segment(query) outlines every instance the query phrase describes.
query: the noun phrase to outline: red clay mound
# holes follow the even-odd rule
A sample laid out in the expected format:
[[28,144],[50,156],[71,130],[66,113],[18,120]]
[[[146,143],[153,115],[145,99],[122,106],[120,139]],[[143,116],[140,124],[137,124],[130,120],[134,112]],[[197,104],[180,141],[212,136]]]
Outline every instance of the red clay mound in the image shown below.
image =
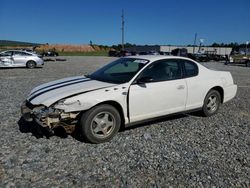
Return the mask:
[[37,50],[42,51],[54,50],[60,52],[88,52],[99,51],[100,49],[100,48],[96,46],[84,45],[73,45],[56,44],[52,45],[42,45],[37,48]]

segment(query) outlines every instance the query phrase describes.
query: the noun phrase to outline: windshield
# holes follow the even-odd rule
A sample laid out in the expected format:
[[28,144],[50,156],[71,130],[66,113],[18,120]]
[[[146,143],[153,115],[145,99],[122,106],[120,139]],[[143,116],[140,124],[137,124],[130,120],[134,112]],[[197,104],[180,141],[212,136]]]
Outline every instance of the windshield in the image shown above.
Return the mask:
[[121,58],[103,67],[90,75],[88,75],[89,78],[105,82],[115,83],[118,84],[125,83],[131,80],[139,70],[140,70],[149,62],[148,60],[133,58]]

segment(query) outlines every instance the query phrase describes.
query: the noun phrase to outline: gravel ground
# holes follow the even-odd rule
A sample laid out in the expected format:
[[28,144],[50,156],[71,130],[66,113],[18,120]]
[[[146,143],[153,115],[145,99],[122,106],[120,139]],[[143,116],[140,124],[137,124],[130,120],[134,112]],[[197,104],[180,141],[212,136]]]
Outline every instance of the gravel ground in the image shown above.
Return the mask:
[[66,62],[46,62],[45,67],[31,70],[21,68],[11,69],[0,69],[0,121],[0,141],[1,145],[0,152],[0,187],[170,187],[213,187],[250,187],[250,74],[250,69],[242,66],[226,66],[221,63],[205,63],[206,66],[217,69],[230,71],[239,87],[237,95],[232,101],[223,105],[218,114],[212,117],[205,118],[192,114],[179,115],[144,124],[120,132],[111,142],[97,145],[84,143],[71,136],[63,137],[55,136],[38,138],[31,133],[33,129],[24,129],[18,123],[20,116],[20,105],[32,88],[42,83],[65,77],[89,73],[98,67],[112,60],[112,58],[94,57],[68,57]]

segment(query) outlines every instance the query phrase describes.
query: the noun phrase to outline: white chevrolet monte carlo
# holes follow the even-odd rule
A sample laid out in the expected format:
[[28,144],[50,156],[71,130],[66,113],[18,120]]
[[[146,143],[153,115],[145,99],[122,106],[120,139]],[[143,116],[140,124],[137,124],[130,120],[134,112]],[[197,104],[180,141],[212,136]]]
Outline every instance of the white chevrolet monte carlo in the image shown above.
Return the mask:
[[205,116],[210,116],[215,114],[218,110],[221,104],[227,102],[235,96],[237,91],[237,85],[234,84],[232,76],[229,72],[211,70],[194,61],[187,58],[168,56],[132,56],[119,59],[101,68],[92,74],[85,76],[72,77],[50,82],[39,86],[33,89],[24,103],[21,108],[23,117],[28,121],[35,121],[39,124],[52,132],[56,127],[60,126],[64,127],[66,131],[71,132],[70,127],[77,125],[83,136],[86,140],[92,143],[99,143],[111,140],[122,126],[126,127],[146,120],[171,114],[196,110],[202,111]]

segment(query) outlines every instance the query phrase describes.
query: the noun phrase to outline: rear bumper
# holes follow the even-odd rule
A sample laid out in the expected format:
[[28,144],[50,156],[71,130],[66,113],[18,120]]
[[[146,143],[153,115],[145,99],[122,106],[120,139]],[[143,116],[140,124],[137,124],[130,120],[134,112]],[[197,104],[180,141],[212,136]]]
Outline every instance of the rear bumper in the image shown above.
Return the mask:
[[236,96],[237,90],[237,85],[230,85],[232,86],[228,86],[224,88],[224,101],[222,102],[226,102],[232,99]]
[[37,66],[42,67],[44,64],[44,60],[40,58],[37,62],[36,61]]

